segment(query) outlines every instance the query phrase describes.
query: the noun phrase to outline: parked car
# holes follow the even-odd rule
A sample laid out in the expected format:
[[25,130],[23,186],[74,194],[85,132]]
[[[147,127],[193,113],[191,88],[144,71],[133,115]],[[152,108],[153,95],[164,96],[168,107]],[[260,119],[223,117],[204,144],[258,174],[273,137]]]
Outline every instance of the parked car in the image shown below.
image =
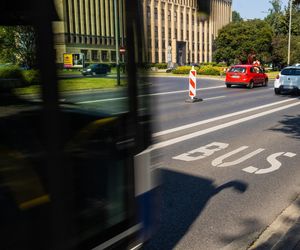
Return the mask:
[[237,65],[230,67],[230,68],[226,73],[225,85],[229,88],[233,85],[240,85],[245,86],[251,89],[252,88],[257,85],[266,86],[267,86],[268,82],[268,76],[260,66],[248,65]]
[[82,70],[82,75],[86,76],[87,75],[92,75],[107,74],[109,71],[110,73],[110,66],[107,64],[92,64]]
[[275,94],[280,94],[286,92],[290,93],[293,92],[299,94],[300,92],[300,66],[290,66],[283,69],[276,78],[274,84],[274,90]]

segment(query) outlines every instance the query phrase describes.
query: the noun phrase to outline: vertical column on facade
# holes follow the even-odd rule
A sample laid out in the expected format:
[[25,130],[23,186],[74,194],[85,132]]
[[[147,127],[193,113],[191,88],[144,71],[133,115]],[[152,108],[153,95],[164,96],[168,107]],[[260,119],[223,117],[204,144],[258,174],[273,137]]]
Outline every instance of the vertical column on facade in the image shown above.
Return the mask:
[[175,37],[175,27],[174,12],[174,1],[172,1],[171,6],[171,37],[170,37],[172,49],[172,62],[175,63],[176,63],[174,51],[175,53],[176,49],[173,45],[173,41]]
[[208,22],[209,21],[205,20],[204,25],[204,62],[207,62],[208,60]]
[[102,38],[101,39],[103,44],[103,38],[106,36],[105,27],[106,29],[105,24],[105,11],[104,0],[100,0],[100,5],[101,9],[100,9],[101,25],[101,36]]
[[73,13],[73,0],[68,0],[68,4],[69,20],[69,31],[72,38],[74,33],[74,28]]
[[183,11],[183,40],[186,41],[187,39],[187,35],[186,37],[187,31],[187,25],[186,21],[187,9],[185,4]]
[[212,17],[213,23],[213,27],[214,39],[216,38],[217,34],[216,17],[217,19],[216,10],[216,1],[214,0],[212,2],[212,13],[213,13]]
[[169,28],[168,21],[169,23],[168,18],[168,4],[166,1],[164,6],[165,20],[165,57],[167,62],[168,60],[168,53],[169,39],[169,35],[168,37],[169,32],[168,31]]
[[196,64],[198,61],[198,23],[197,10],[195,7],[194,16],[194,40],[193,38],[194,42],[194,57],[193,59]]
[[203,45],[204,41],[203,40],[203,23],[204,22],[200,21],[199,26],[199,34],[200,38],[199,41],[200,39],[199,44],[200,48],[199,51],[200,63],[204,62],[203,61]]
[[77,0],[75,0],[74,3],[74,20],[75,28],[74,26],[75,30],[76,38],[76,42],[78,42],[77,37],[79,33],[79,22],[78,17],[79,19],[78,14],[78,4]]
[[212,45],[213,41],[212,37],[213,39],[212,34],[212,18],[210,15],[209,20],[209,24],[208,22],[209,27],[208,29],[208,33],[209,39],[208,37],[209,43],[209,57],[208,55],[209,59],[208,57],[209,62],[212,62]]
[[182,6],[178,5],[177,10],[177,40],[180,41],[182,40],[181,33],[181,14],[182,16],[181,11],[181,7]]
[[120,33],[119,31],[121,41],[120,43],[123,47],[124,43],[124,16],[125,18],[124,13],[125,15],[124,10],[124,0],[120,0],[119,3],[119,13],[120,19],[119,17],[120,29]]
[[96,32],[96,40],[97,42],[95,43],[99,43],[98,38],[99,40],[100,32],[100,15],[99,11],[100,7],[99,4],[99,0],[95,0],[95,9],[96,7],[95,11],[96,29],[95,34]]
[[[147,7],[147,0],[143,0],[142,4],[143,18],[143,22],[144,20],[143,25],[144,39],[145,47],[146,51],[148,52],[148,33],[147,24],[148,20]],[[146,58],[148,58],[148,54],[147,52]]]
[[151,33],[151,62],[154,63],[155,61],[155,23],[154,6],[154,0],[151,0],[150,7],[150,17]]
[[85,34],[85,27],[84,23],[85,25],[84,16],[84,4],[83,0],[80,0],[79,4],[80,14],[80,18],[81,22],[80,23],[81,27],[80,28],[82,40],[81,42],[84,43],[84,40],[82,36],[86,35]]
[[192,62],[193,58],[192,59],[193,44],[192,33],[193,35],[192,22],[192,8],[190,4],[189,8],[189,12],[188,16],[189,20],[189,29],[188,27],[189,33],[189,38],[188,36],[189,43],[188,41],[189,45],[189,62]]
[[225,17],[225,1],[223,0],[222,3],[222,26],[223,28],[226,24]]
[[161,0],[159,0],[158,3],[157,9],[158,19],[158,24],[157,22],[158,28],[158,60],[160,64],[162,61],[162,23],[161,6]]
[[[110,31],[109,12],[109,1],[111,0],[103,0],[101,1],[105,1],[105,19],[104,23],[106,24],[105,30],[106,32],[105,31],[105,35],[108,39],[111,35]],[[107,38],[106,42],[107,40],[106,44],[108,45],[110,44]]]
[[95,28],[95,0],[90,0],[90,9],[91,13],[90,11],[91,21],[91,30],[92,40],[94,44],[95,42],[96,33]]
[[230,22],[232,22],[232,5],[230,4],[229,3],[230,7],[229,5],[230,18]]
[[[85,18],[86,26],[86,33],[89,37],[90,35],[90,14],[89,1],[91,0],[87,0],[83,1],[85,2],[85,15],[86,13],[85,17],[86,19]],[[89,44],[89,40],[88,38],[88,42]]]
[[218,34],[219,26],[219,14],[220,16],[219,9],[219,0],[215,0],[216,2],[215,6],[216,10],[216,20],[215,18],[216,26],[216,34]]
[[[110,14],[110,21],[107,22],[110,23],[110,34],[111,38],[114,38],[110,40],[112,45],[115,44],[115,23],[114,16],[115,18],[114,13],[114,0],[110,0],[109,12]],[[119,2],[118,0],[117,2]],[[117,7],[118,9],[118,6]]]

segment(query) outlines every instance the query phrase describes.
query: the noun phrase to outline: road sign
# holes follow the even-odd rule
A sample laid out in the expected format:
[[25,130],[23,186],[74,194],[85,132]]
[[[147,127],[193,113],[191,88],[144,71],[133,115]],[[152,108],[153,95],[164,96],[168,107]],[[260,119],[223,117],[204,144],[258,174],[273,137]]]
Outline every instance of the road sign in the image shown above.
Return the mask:
[[119,50],[120,54],[125,54],[126,50],[125,47],[121,46]]

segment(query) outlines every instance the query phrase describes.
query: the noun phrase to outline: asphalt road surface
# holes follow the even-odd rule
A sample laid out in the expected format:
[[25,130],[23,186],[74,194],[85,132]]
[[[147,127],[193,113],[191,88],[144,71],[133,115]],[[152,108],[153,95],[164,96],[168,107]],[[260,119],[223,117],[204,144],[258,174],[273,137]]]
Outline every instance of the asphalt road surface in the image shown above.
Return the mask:
[[[150,78],[152,99],[151,105],[154,116],[153,147],[153,154],[161,155],[161,193],[160,226],[151,241],[146,244],[145,249],[203,249],[207,250],[226,249],[246,249],[259,235],[295,198],[299,190],[300,178],[299,162],[300,156],[300,101],[298,96],[289,95],[275,96],[271,80],[268,87],[257,87],[250,89],[239,87],[226,88],[223,81],[198,79],[197,94],[204,101],[195,103],[186,103],[188,78]],[[107,92],[103,102],[103,94],[97,93],[65,97],[70,101],[74,101],[89,105],[102,105],[115,102],[114,98],[120,101],[124,100],[120,91],[113,97]]]

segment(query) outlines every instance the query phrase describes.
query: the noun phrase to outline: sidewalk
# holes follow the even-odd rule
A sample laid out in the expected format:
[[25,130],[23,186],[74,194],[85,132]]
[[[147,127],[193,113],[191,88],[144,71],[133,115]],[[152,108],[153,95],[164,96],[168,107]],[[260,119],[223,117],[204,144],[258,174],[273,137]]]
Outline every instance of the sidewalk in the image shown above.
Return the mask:
[[300,250],[300,194],[292,203],[292,204],[283,211],[270,226],[269,225],[266,229],[252,245],[248,250],[271,250],[269,249],[276,250]]

